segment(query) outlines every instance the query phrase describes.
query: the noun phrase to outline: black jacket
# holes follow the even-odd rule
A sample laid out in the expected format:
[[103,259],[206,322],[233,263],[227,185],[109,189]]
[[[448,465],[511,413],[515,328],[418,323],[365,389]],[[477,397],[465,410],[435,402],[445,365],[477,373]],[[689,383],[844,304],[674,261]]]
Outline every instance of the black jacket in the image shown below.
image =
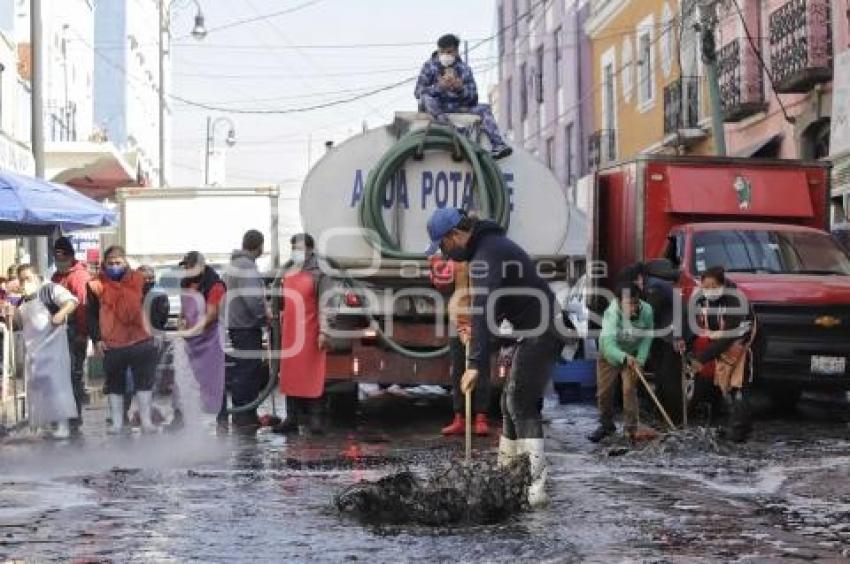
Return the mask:
[[[544,325],[548,328],[553,328],[555,301],[554,296],[548,284],[538,275],[536,266],[526,252],[506,236],[503,229],[497,223],[487,220],[480,220],[475,224],[466,248],[470,258],[470,279],[473,293],[472,300],[472,328],[468,359],[470,368],[478,368],[489,355],[490,334],[486,313],[494,292],[501,289],[513,290],[518,292],[498,298],[493,305],[496,325],[506,320],[512,325],[515,332],[529,331]],[[546,302],[541,306],[541,296]]]
[[[715,301],[709,301],[703,296],[699,296],[695,302],[695,313],[697,324],[701,329],[711,331],[723,331],[727,334],[722,338],[712,339],[710,345],[696,357],[698,361],[704,364],[716,359],[728,349],[735,342],[748,337],[753,329],[754,315],[751,307],[740,298],[741,294],[734,283],[727,281],[726,291],[722,297]],[[746,305],[746,312],[742,314],[737,313]]]

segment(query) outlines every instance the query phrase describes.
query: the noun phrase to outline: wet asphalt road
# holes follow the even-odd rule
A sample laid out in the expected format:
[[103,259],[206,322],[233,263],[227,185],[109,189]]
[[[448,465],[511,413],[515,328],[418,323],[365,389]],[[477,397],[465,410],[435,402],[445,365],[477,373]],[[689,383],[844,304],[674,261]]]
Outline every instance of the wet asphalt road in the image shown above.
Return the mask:
[[[583,438],[595,426],[593,406],[577,404],[547,407],[551,505],[545,510],[524,514],[498,526],[445,529],[368,529],[338,516],[332,504],[334,493],[363,478],[372,479],[406,467],[420,471],[462,454],[462,440],[446,441],[435,434],[447,416],[443,408],[390,399],[373,403],[355,429],[336,429],[326,437],[286,439],[262,432],[256,438],[216,437],[206,428],[173,436],[105,438],[102,410],[87,410],[87,438],[82,444],[0,443],[0,561],[149,562],[293,562],[297,561],[560,562],[584,561],[705,562],[850,561],[850,406],[845,402],[804,402],[797,415],[760,419],[751,442],[744,446],[725,446],[715,453],[694,437],[625,455],[608,445],[596,447]],[[478,456],[494,457],[496,437],[477,441]]]

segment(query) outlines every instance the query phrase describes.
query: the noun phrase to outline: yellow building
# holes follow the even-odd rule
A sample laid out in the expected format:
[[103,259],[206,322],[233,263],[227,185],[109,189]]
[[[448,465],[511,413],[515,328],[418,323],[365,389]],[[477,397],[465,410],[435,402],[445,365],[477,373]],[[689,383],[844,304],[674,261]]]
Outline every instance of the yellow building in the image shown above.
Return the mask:
[[713,152],[710,130],[709,108],[696,24],[698,17],[695,0],[591,0],[592,13],[586,29],[591,42],[591,60],[594,88],[592,92],[596,130],[588,139],[591,164],[595,166],[645,153],[701,154]]

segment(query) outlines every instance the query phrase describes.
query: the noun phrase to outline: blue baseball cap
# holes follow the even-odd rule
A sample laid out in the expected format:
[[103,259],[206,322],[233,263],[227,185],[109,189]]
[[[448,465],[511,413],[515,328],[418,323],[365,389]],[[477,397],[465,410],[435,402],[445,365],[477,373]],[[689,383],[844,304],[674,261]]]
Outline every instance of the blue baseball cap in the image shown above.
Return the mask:
[[455,208],[441,208],[434,211],[428,221],[427,226],[428,233],[431,243],[426,252],[427,256],[435,255],[439,248],[441,241],[450,231],[458,226],[463,217],[461,211]]

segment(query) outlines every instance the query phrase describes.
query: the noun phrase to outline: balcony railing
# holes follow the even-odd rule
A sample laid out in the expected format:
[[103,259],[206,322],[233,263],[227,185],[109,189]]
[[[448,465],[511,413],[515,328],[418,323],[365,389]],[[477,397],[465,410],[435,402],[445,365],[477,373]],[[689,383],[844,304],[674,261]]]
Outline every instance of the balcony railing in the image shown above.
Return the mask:
[[805,93],[816,84],[830,80],[832,76],[832,45],[829,0],[791,0],[770,14],[769,21],[770,60],[776,91],[782,93]]
[[697,129],[699,125],[699,96],[700,82],[699,77],[681,77],[664,88],[663,98],[664,102],[664,135],[676,134],[682,130],[689,129]]
[[609,129],[597,131],[591,134],[588,139],[588,164],[591,169],[595,169],[602,165],[615,161],[617,157],[616,144],[616,131]]
[[738,38],[725,45],[720,51],[718,69],[721,98],[721,103],[725,122],[735,122],[764,110],[766,106],[764,94],[762,69],[756,55],[749,44],[745,39]]

